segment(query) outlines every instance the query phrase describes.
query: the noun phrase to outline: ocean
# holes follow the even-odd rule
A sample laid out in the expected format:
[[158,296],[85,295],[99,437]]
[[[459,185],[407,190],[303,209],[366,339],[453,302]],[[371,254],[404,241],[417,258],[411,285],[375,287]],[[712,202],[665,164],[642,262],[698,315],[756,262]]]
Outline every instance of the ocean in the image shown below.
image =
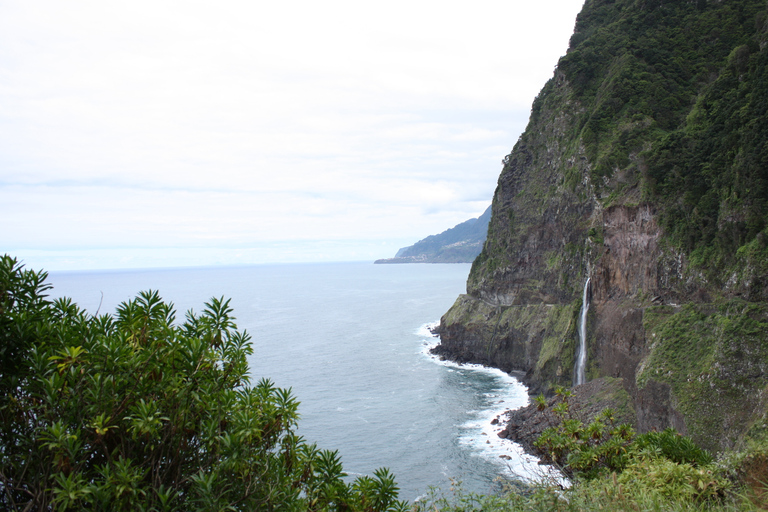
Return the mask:
[[178,319],[189,309],[199,312],[211,297],[230,297],[238,328],[252,334],[254,353],[249,362],[253,383],[266,376],[281,387],[291,388],[300,403],[299,434],[324,449],[338,449],[346,472],[353,476],[372,473],[376,468],[387,467],[395,474],[403,499],[414,500],[433,487],[446,491],[459,481],[465,490],[484,493],[497,491],[500,480],[533,477],[537,471],[536,460],[523,454],[519,446],[496,435],[499,428],[490,422],[503,411],[528,404],[526,388],[515,379],[499,370],[441,362],[427,353],[438,340],[428,330],[464,291],[470,264],[421,264],[379,265],[360,263],[259,265],[244,267],[226,267],[76,272],[51,272],[52,296],[67,296],[91,313],[113,313],[117,305],[144,290],[158,290],[165,300],[175,303]]

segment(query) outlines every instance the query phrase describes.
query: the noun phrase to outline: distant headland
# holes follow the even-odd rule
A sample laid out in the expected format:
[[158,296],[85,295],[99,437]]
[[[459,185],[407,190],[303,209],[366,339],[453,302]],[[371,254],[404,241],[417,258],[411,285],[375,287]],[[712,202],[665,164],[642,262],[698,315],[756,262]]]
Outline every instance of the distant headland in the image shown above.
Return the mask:
[[429,236],[408,247],[401,248],[393,258],[380,259],[373,262],[377,264],[418,263],[461,263],[472,262],[481,251],[487,236],[488,226],[491,214],[490,205],[480,217],[471,219],[457,225],[439,234]]

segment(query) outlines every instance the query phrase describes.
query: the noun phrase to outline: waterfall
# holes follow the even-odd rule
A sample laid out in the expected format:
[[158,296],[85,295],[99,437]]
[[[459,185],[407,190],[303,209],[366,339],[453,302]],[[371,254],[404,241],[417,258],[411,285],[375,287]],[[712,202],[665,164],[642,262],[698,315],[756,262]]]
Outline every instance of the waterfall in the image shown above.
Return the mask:
[[588,277],[584,286],[582,303],[579,322],[579,349],[575,366],[574,385],[585,384],[585,370],[587,358],[587,348],[586,344],[587,328],[587,315],[589,307],[589,290],[590,278]]

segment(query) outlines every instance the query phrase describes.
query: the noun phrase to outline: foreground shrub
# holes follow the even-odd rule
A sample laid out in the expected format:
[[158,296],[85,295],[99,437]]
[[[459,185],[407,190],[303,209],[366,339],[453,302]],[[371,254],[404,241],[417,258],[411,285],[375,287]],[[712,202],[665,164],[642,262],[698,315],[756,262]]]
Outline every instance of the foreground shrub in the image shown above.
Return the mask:
[[[556,465],[567,477],[594,478],[606,472],[619,471],[627,464],[630,451],[630,445],[635,435],[634,430],[627,424],[615,424],[614,411],[607,408],[590,423],[586,425],[572,414],[569,400],[573,393],[569,390],[558,387],[555,392],[559,400],[552,408],[550,414],[556,418],[556,424],[545,430],[534,444],[539,450],[543,462]],[[542,410],[546,409],[546,401],[541,397],[536,400]]]
[[[657,489],[647,485],[639,485],[635,482],[621,480],[617,475],[612,474],[605,477],[579,481],[566,489],[548,480],[533,484],[521,491],[519,486],[504,492],[493,495],[483,495],[466,492],[459,486],[454,486],[447,495],[433,490],[414,505],[414,512],[588,512],[594,511],[617,512],[742,512],[766,510],[742,495],[730,495],[722,499],[712,500],[695,499],[684,489],[678,494]],[[637,477],[637,473],[632,472],[632,477]],[[627,473],[627,480],[631,478]]]
[[711,454],[694,443],[689,437],[680,435],[673,428],[668,428],[661,432],[648,432],[637,436],[633,442],[633,448],[644,454],[664,458],[679,464],[689,464],[696,467],[705,466],[714,462]]
[[[612,486],[615,492],[645,497],[653,502],[663,501],[697,503],[721,499],[732,486],[721,468],[714,466],[712,456],[688,438],[670,429],[636,435],[629,425],[614,425],[612,410],[606,409],[586,426],[572,414],[569,402],[571,392],[560,387],[556,391],[558,399],[551,413],[560,422],[545,430],[534,445],[543,452],[542,460],[558,465],[564,473],[575,482],[576,488],[593,480],[599,481],[592,486]],[[546,400],[537,399],[541,410],[546,409]],[[584,492],[589,493],[590,485],[583,485]]]
[[636,495],[644,493],[687,502],[699,502],[724,497],[725,492],[730,486],[728,481],[715,466],[696,467],[688,463],[678,463],[664,457],[657,458],[636,458],[613,480],[626,492],[632,495]]
[[150,290],[117,307],[116,315],[91,316],[68,299],[46,300],[46,273],[26,270],[14,259],[5,255],[0,260],[0,421],[0,509],[5,510],[129,510],[133,511],[218,510],[403,510],[394,479],[385,469],[348,483],[337,453],[320,450],[296,435],[298,401],[289,392],[264,379],[250,387],[246,357],[253,352],[248,333],[238,331],[227,299],[212,299],[199,316],[188,311],[183,322],[177,323],[175,309]]

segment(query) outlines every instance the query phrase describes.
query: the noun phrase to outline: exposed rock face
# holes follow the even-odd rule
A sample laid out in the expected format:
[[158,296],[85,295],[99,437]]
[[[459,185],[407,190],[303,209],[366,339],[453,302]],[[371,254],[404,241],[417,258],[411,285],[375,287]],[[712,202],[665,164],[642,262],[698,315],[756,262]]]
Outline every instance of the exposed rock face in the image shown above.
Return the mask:
[[441,344],[434,349],[435,354],[460,362],[477,363],[496,367],[508,372],[521,370],[525,374],[523,380],[532,392],[545,391],[554,384],[571,380],[573,371],[573,357],[575,342],[573,335],[578,307],[574,310],[574,305],[553,305],[505,306],[493,305],[467,295],[461,295],[447,314],[442,318],[440,329]]
[[[674,183],[686,163],[674,151],[658,150],[681,138],[694,137],[688,146],[716,144],[729,134],[713,122],[709,133],[692,124],[699,114],[697,98],[717,96],[701,87],[680,95],[667,117],[649,118],[623,106],[636,101],[623,89],[619,96],[611,96],[624,66],[647,66],[647,61],[629,65],[640,50],[614,46],[605,55],[623,55],[602,66],[606,77],[593,73],[584,78],[589,37],[606,37],[600,25],[648,15],[645,4],[625,1],[587,1],[568,54],[533,104],[530,124],[505,160],[493,201],[487,241],[471,270],[466,292],[441,319],[439,355],[459,361],[485,364],[523,373],[532,393],[549,392],[556,385],[571,386],[577,343],[577,323],[583,286],[589,275],[593,295],[588,317],[588,351],[587,380],[615,376],[633,401],[639,431],[672,427],[691,435],[710,450],[732,447],[746,436],[768,432],[768,306],[764,301],[768,284],[768,235],[746,229],[747,209],[737,215],[725,196],[720,197],[720,217],[719,258],[708,257],[707,227],[690,220],[715,203],[684,206],[693,189],[704,185],[690,179],[686,189],[659,192],[659,183]],[[735,48],[752,48],[755,66],[768,66],[768,21],[740,26],[741,36],[712,43],[722,60],[704,63],[723,74],[713,83],[747,87],[747,80],[729,82]],[[678,19],[697,27],[714,13],[723,20],[732,15],[725,4],[700,2],[698,6],[665,6]],[[765,4],[750,1],[746,9],[768,20]],[[681,30],[660,17],[650,30]],[[613,131],[602,133],[596,119],[612,119]],[[731,243],[741,244],[729,255],[721,249]],[[634,149],[621,138],[636,137]],[[612,118],[600,117],[609,105]],[[674,53],[676,46],[661,50]]]
[[657,262],[660,256],[658,242],[661,234],[650,206],[645,205],[638,207],[612,207],[603,212],[604,248],[603,254],[593,272],[593,295],[595,300],[602,301],[635,295],[638,291],[659,294],[661,286]]
[[669,249],[663,250],[664,241],[661,229],[656,220],[655,208],[647,203],[639,206],[612,206],[602,211],[601,218],[604,242],[603,250],[592,273],[592,287],[594,300],[601,302],[620,300],[627,297],[635,297],[640,293],[653,296],[654,303],[677,303],[694,299],[700,301],[707,301],[706,287],[686,272],[687,262],[682,253]]

